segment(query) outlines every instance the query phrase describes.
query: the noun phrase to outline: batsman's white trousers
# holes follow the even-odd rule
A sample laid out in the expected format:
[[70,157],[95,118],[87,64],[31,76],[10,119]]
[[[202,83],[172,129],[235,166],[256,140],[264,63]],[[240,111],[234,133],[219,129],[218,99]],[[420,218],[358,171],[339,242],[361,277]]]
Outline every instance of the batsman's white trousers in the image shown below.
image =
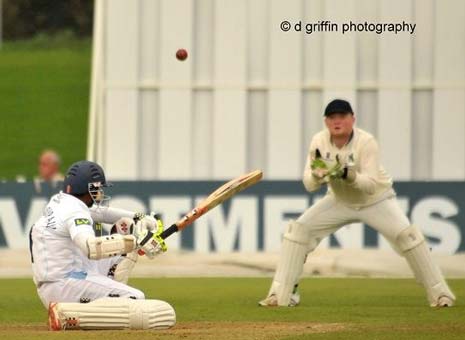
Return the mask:
[[361,208],[351,208],[337,201],[333,195],[328,194],[304,212],[296,221],[305,226],[317,245],[323,238],[333,233],[343,226],[355,222],[362,222],[372,227],[380,233],[394,245],[396,237],[399,233],[411,224],[397,203],[395,196],[390,197],[372,205]]
[[68,278],[54,282],[43,283],[38,288],[38,294],[45,307],[48,308],[50,302],[79,302],[83,299],[89,299],[90,301],[111,296],[115,296],[139,299],[146,298],[143,292],[124,284],[113,280],[105,276],[98,274],[89,274],[80,278]]

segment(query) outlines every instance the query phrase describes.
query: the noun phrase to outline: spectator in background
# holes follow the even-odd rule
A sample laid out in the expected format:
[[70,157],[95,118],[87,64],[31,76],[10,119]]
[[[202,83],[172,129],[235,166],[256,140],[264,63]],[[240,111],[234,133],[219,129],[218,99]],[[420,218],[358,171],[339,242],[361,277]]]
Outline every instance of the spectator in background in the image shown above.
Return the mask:
[[60,172],[60,167],[61,163],[59,155],[53,150],[44,150],[41,154],[39,158],[38,170],[39,174],[38,181],[54,182],[61,181],[65,178]]

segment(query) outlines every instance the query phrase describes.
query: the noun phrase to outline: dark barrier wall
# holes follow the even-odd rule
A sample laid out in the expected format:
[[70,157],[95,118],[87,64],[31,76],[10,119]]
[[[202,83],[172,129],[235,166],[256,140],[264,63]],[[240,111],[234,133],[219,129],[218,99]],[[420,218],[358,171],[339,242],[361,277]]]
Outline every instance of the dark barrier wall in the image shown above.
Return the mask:
[[[323,190],[314,194],[307,194],[300,181],[263,181],[257,185],[234,197],[229,201],[211,211],[201,218],[192,226],[169,238],[168,242],[170,249],[183,249],[201,252],[235,252],[278,251],[282,233],[288,219],[297,217],[311,204],[325,194]],[[440,253],[451,254],[465,250],[465,182],[402,182],[395,185],[400,205],[414,224],[419,225],[425,234],[433,251]],[[172,223],[224,182],[208,181],[185,182],[181,181],[165,182],[116,182],[108,192],[112,195],[111,206],[137,211],[155,211],[161,213],[166,224]],[[0,188],[0,247],[27,248],[27,233],[30,227],[40,215],[49,197],[59,190],[46,185],[36,186],[31,183],[1,183]],[[369,227],[356,223],[340,230],[334,235],[323,241],[323,247],[361,248],[372,247],[383,249],[390,248],[387,242]]]

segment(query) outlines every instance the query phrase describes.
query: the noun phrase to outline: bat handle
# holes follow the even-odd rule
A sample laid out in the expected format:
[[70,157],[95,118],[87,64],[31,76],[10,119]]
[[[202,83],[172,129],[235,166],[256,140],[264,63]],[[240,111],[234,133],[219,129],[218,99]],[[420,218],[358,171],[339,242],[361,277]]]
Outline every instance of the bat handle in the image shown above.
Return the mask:
[[168,238],[171,235],[179,230],[178,226],[176,224],[172,224],[169,228],[163,231],[160,235],[161,238],[164,239]]
[[[163,231],[160,235],[160,236],[163,240],[179,230],[177,225],[175,224],[173,224],[167,229]],[[137,253],[141,256],[145,255],[145,252],[141,249],[139,249]]]

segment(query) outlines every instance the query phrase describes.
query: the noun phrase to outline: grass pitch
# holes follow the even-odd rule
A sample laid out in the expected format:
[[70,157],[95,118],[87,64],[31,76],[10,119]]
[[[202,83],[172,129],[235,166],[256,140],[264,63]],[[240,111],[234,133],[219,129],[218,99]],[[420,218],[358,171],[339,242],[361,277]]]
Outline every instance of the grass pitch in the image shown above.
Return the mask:
[[302,297],[301,305],[295,308],[259,308],[256,302],[265,296],[271,279],[255,278],[178,278],[158,279],[133,279],[130,284],[144,291],[147,297],[165,300],[172,304],[176,310],[178,322],[174,329],[163,331],[88,331],[48,332],[46,326],[46,312],[36,295],[33,283],[28,279],[5,279],[0,281],[0,339],[7,339],[110,339],[187,339],[191,340],[206,339],[385,339],[465,339],[465,303],[461,299],[465,294],[465,280],[450,280],[451,287],[458,297],[457,305],[452,308],[434,309],[427,306],[422,288],[411,279],[335,279],[319,278],[302,280],[300,289]]

